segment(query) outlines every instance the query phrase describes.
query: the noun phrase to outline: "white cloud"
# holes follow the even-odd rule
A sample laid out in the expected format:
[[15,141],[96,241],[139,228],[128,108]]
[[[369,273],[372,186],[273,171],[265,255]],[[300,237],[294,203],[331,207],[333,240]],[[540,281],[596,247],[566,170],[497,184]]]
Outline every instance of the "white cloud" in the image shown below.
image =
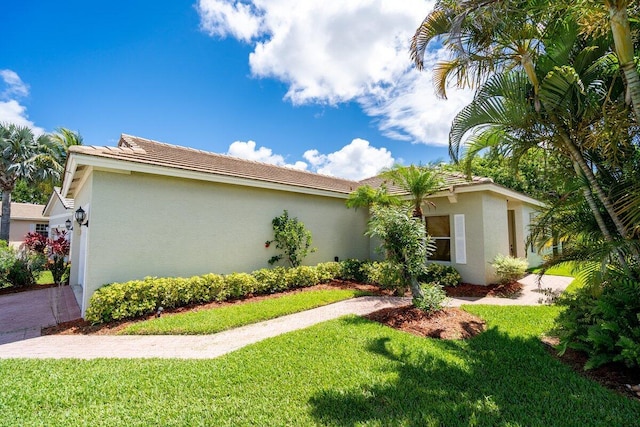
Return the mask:
[[246,142],[240,141],[236,141],[231,144],[226,154],[239,158],[282,166],[303,170],[307,169],[307,164],[301,161],[298,161],[292,164],[287,164],[283,155],[273,154],[272,150],[266,147],[260,147],[256,150],[256,142],[250,140]]
[[322,154],[317,150],[309,150],[305,152],[303,156],[311,165],[314,170],[319,173],[334,176],[355,180],[359,180],[376,175],[383,169],[391,167],[394,163],[394,159],[389,151],[385,147],[379,148],[371,147],[368,141],[358,138],[356,138],[349,144],[337,151],[329,154]]
[[[470,96],[464,92],[452,92],[448,101],[436,100],[429,70],[419,73],[412,68],[408,52],[410,37],[433,5],[433,0],[406,0],[400,1],[378,0],[324,0],[320,2],[293,0],[200,0],[198,8],[201,16],[202,27],[212,35],[231,36],[253,45],[249,60],[253,76],[264,78],[274,78],[288,84],[288,89],[285,98],[294,104],[335,104],[354,101],[361,105],[365,113],[375,118],[381,131],[392,138],[446,146],[450,120]],[[432,62],[444,52],[436,52],[426,62]]]
[[293,163],[287,163],[284,156],[275,153],[269,148],[263,146],[256,148],[256,141],[236,141],[231,144],[226,154],[234,157],[302,170],[308,170],[322,174],[348,179],[359,180],[376,175],[383,169],[393,166],[395,161],[390,152],[385,147],[377,148],[370,146],[368,141],[356,137],[351,143],[332,153],[324,154],[315,149],[306,151],[302,156],[306,161],[297,161]]
[[25,106],[20,103],[21,99],[29,95],[29,89],[28,85],[24,83],[16,72],[8,69],[0,70],[0,77],[2,80],[0,95],[0,123],[12,123],[21,126],[25,126],[31,128],[36,136],[43,134],[45,130],[35,125],[33,121],[29,120]]
[[197,4],[197,9],[201,17],[201,26],[204,31],[213,36],[223,37],[230,35],[240,40],[247,42],[258,35],[260,27],[260,17],[256,15],[257,11],[251,4],[243,3],[239,1],[213,0],[202,0]]

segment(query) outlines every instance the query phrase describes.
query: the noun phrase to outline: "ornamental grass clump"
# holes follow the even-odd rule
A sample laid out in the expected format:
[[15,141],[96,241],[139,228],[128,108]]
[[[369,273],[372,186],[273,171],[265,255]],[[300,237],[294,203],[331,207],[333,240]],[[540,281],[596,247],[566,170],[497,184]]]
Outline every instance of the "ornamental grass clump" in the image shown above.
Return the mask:
[[528,268],[528,262],[526,259],[509,256],[505,256],[499,253],[494,259],[491,265],[495,270],[501,284],[507,284],[515,282],[524,276],[527,268]]

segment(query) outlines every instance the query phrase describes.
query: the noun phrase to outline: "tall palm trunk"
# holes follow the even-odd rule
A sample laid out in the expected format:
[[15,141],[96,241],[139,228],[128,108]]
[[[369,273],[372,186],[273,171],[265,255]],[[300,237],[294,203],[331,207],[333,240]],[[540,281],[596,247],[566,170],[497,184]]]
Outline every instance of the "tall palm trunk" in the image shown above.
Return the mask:
[[630,99],[636,117],[636,121],[640,124],[640,76],[637,71],[634,59],[634,48],[626,6],[628,1],[622,0],[605,0],[604,3],[609,10],[611,31],[614,39],[615,48],[619,63],[625,77],[627,90],[627,95]]
[[11,207],[11,190],[3,189],[2,192],[2,202],[0,228],[0,240],[5,240],[8,244],[9,240],[10,223]]

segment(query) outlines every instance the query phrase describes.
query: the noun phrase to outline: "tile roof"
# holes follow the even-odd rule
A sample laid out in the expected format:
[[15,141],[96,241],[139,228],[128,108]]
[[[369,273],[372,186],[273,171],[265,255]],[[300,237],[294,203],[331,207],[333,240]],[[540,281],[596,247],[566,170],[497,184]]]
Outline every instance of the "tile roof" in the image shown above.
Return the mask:
[[57,197],[58,197],[62,204],[65,209],[73,209],[74,207],[74,199],[65,197],[62,196],[60,187],[54,187],[54,192]]
[[314,189],[331,191],[347,194],[357,188],[358,182],[264,163],[241,159],[229,156],[168,144],[123,134],[117,147],[74,146],[70,147],[70,152],[117,159],[137,163],[181,169],[231,177],[245,178],[260,181],[283,184]]
[[[450,189],[451,187],[468,186],[476,184],[493,183],[493,179],[489,178],[473,176],[469,179],[465,174],[445,171],[440,171],[439,174],[443,181],[439,189],[440,190]],[[389,193],[397,195],[404,195],[408,193],[401,188],[395,185],[390,181],[378,175],[378,176],[365,179],[359,182],[360,185],[369,185],[376,188],[383,184],[385,184]]]
[[37,204],[25,203],[11,202],[11,219],[30,220],[37,220],[48,221],[48,217],[43,216],[44,205]]
[[[376,187],[385,182],[383,178],[376,176],[359,181],[355,181],[264,163],[169,144],[129,135],[122,134],[117,147],[81,146],[70,146],[70,152],[131,162],[213,174],[222,176],[242,178],[265,182],[282,184],[305,188],[330,191],[344,194],[348,194],[361,185],[367,184]],[[470,181],[465,175],[449,172],[441,172],[444,180],[442,190],[455,186],[494,182],[489,178],[472,177]],[[390,183],[385,183],[391,194],[407,194],[402,189]]]

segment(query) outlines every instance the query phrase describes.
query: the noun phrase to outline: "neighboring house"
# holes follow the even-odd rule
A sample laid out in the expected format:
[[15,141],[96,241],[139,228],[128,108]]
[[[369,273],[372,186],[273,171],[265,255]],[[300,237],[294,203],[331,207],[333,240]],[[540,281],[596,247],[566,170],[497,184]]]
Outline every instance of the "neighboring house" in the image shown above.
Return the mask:
[[44,205],[35,204],[11,202],[11,211],[10,228],[9,243],[11,246],[18,247],[22,244],[27,233],[32,232],[38,232],[48,237],[49,223],[49,219],[43,213]]
[[73,221],[74,205],[73,199],[63,197],[60,192],[60,187],[55,187],[43,210],[43,215],[49,218],[48,227],[50,233],[50,237],[53,239],[57,238],[60,233],[66,230],[67,225],[67,221]]
[[[375,256],[372,242],[365,234],[369,212],[365,209],[347,209],[345,204],[348,194],[364,183],[374,183],[375,179],[358,182],[171,145],[122,134],[118,147],[72,146],[70,150],[59,200],[74,199],[75,208],[87,212],[86,226],[73,221],[70,282],[74,288],[83,313],[93,292],[104,284],[153,276],[188,276],[207,273],[247,272],[268,266],[267,260],[276,253],[274,248],[265,248],[264,242],[273,238],[271,221],[285,209],[304,223],[313,235],[313,244],[318,250],[304,259],[307,264],[350,258],[364,259]],[[499,186],[486,179],[469,181],[451,174],[447,188],[433,197],[437,207],[426,211],[428,227],[438,238],[438,262],[449,262],[457,268],[467,282],[485,284],[493,281],[493,273],[488,263],[496,254],[509,252],[538,261],[525,246],[529,215],[540,202]]]

